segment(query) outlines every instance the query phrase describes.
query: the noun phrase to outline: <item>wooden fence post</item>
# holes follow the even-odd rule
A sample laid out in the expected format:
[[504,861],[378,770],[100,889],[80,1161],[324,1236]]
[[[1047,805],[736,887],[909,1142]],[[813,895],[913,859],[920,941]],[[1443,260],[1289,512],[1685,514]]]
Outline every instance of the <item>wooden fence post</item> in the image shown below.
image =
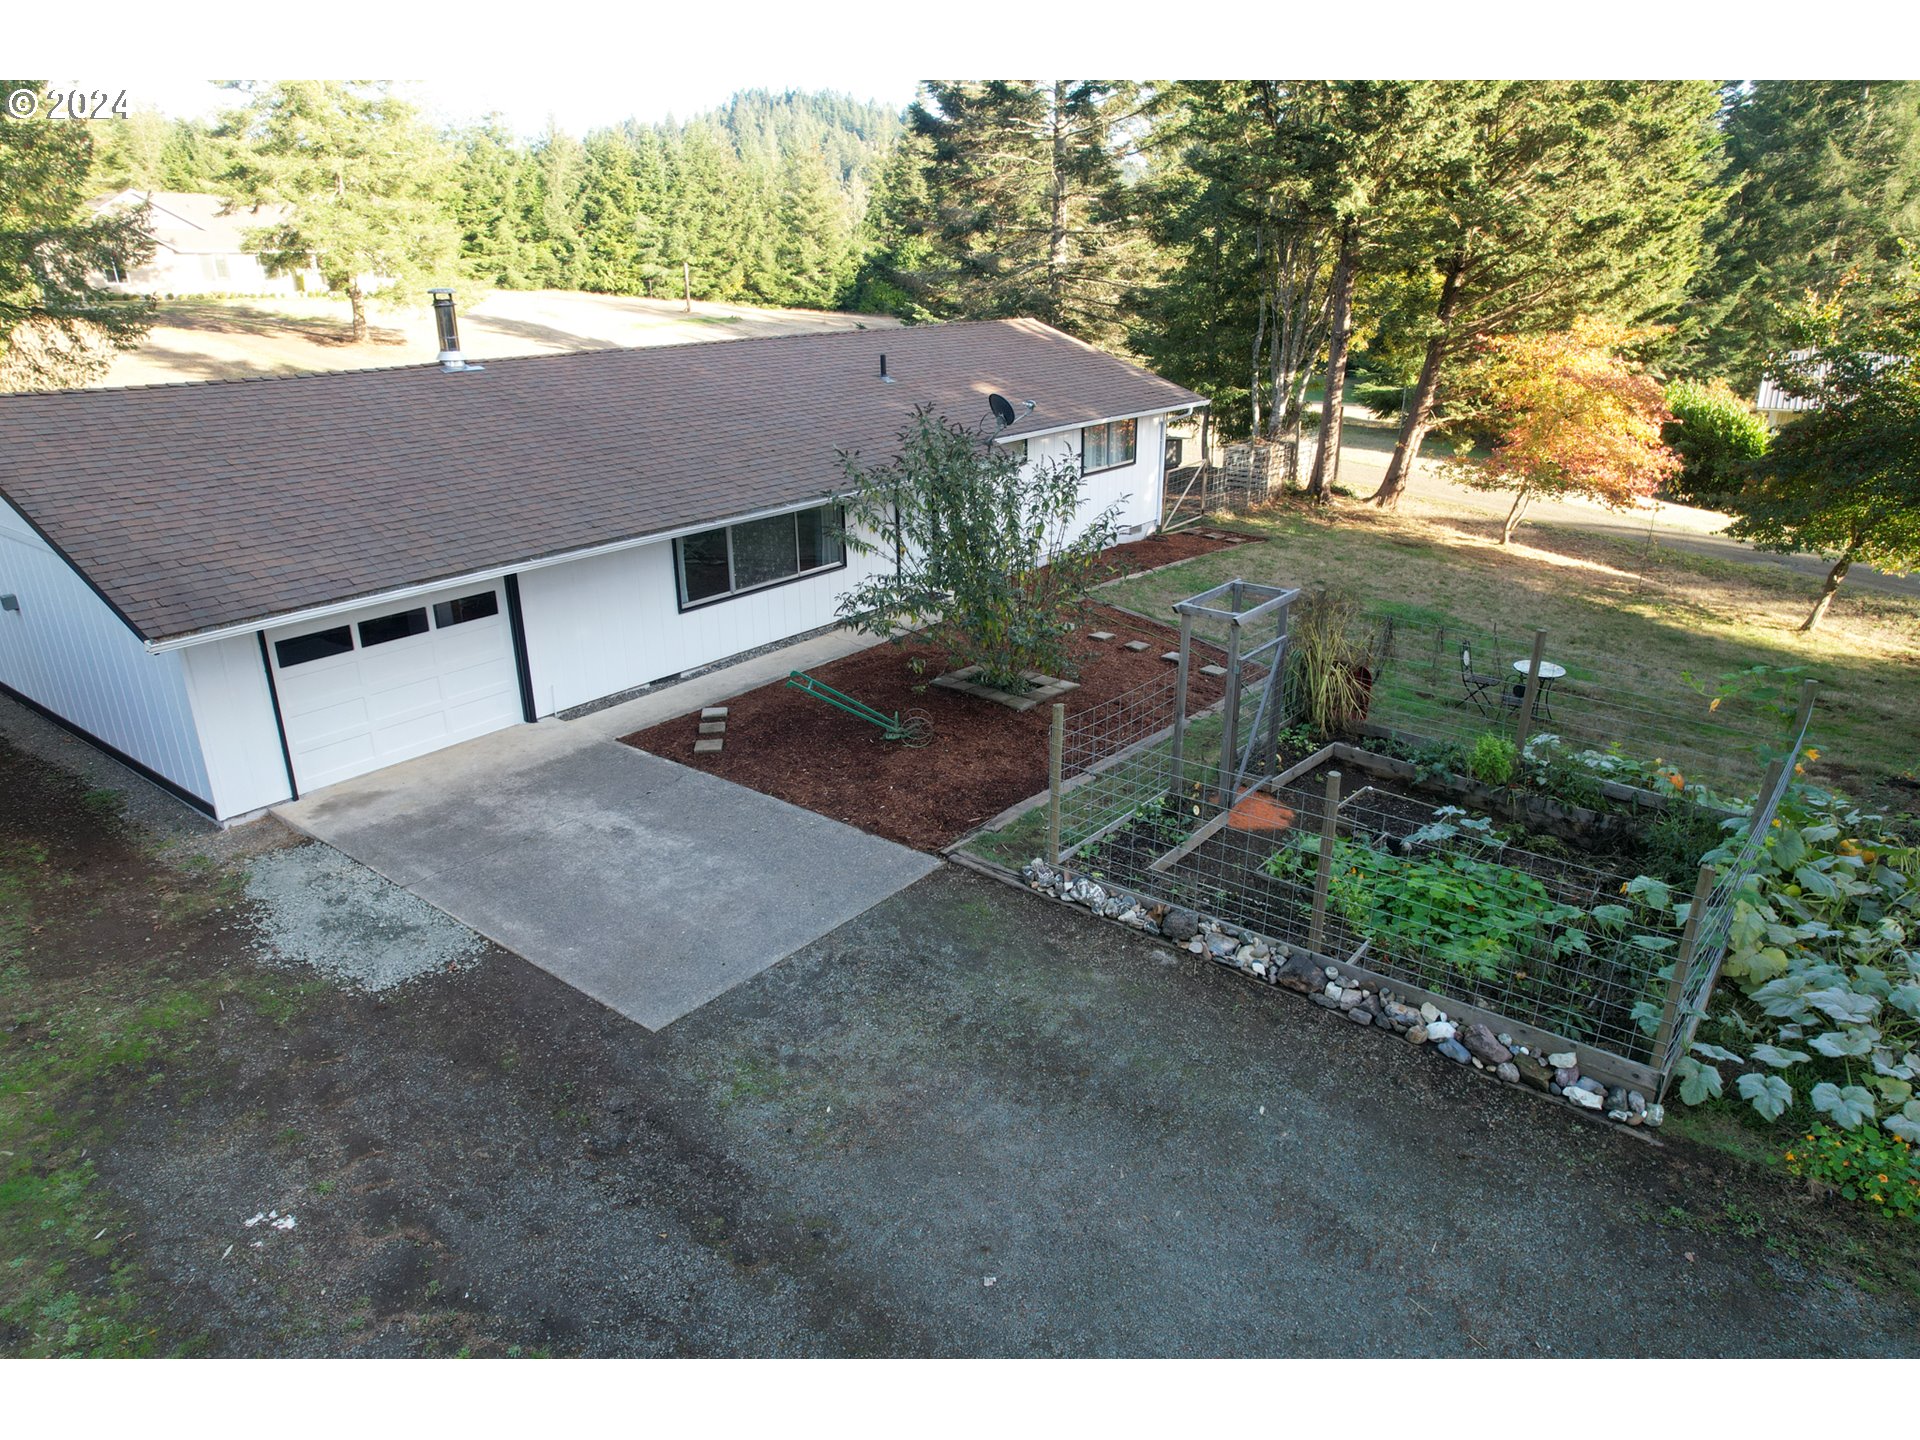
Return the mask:
[[1711,866],[1703,864],[1699,869],[1688,917],[1672,972],[1667,999],[1651,1051],[1654,1064],[1661,1074],[1660,1092],[1656,1099],[1663,1095],[1671,1077],[1665,1059],[1666,1049],[1680,1020],[1680,1010],[1690,975],[1701,918],[1715,883],[1715,872]]
[[1516,751],[1523,752],[1533,722],[1533,710],[1538,694],[1540,670],[1547,631],[1543,628],[1536,628],[1528,671],[1516,725],[1515,744]]
[[1318,860],[1310,923],[1309,948],[1316,955],[1324,953],[1323,945],[1327,903],[1329,890],[1341,786],[1341,772],[1334,770],[1327,775]]
[[1062,783],[1065,708],[1063,703],[1055,702],[1052,707],[1049,743],[1048,847],[1047,852],[1048,863],[1056,867],[1060,864]]
[[685,313],[691,313],[691,294],[690,261],[683,261],[683,293],[684,297],[683,304]]

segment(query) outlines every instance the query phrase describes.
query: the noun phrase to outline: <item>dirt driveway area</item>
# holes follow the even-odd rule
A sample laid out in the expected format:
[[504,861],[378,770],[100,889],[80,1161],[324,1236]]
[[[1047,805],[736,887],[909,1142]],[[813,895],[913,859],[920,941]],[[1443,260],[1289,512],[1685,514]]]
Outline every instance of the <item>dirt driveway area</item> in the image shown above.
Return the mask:
[[376,994],[348,990],[263,948],[260,902],[246,898],[247,850],[171,842],[130,818],[124,799],[0,740],[0,1000],[0,1240],[15,1263],[0,1272],[0,1350],[8,1353],[824,1355],[1913,1354],[1920,1346],[1912,1264],[1832,1260],[1809,1202],[1726,1172],[1677,1144],[1658,1149],[1552,1111],[1215,970],[1196,972],[1153,944],[947,866],[653,1036],[511,954],[487,945],[433,974]]

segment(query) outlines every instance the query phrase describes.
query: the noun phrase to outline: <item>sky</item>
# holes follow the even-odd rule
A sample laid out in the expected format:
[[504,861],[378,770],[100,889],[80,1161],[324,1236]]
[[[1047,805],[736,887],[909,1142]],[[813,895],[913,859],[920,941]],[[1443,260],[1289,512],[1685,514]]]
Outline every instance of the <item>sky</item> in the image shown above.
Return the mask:
[[[902,108],[912,99],[917,79],[910,72],[888,73],[884,69],[799,65],[759,75],[747,67],[726,75],[669,67],[619,78],[584,80],[555,71],[546,79],[484,76],[401,82],[400,88],[435,123],[454,124],[480,119],[492,110],[501,113],[511,130],[528,137],[545,131],[550,116],[560,130],[578,135],[631,118],[644,122],[687,117],[715,108],[735,92],[747,89],[837,91],[862,101],[879,101]],[[153,108],[181,118],[208,118],[235,103],[235,96],[212,81],[182,78],[146,79],[116,76],[116,85],[127,90],[131,109]],[[99,84],[70,75],[52,83],[56,90],[70,84]]]

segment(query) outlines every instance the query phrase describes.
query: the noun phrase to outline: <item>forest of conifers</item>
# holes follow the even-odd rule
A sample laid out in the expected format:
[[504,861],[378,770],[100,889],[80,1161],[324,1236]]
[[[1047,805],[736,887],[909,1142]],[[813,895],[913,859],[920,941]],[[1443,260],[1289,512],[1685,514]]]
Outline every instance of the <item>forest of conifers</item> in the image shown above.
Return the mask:
[[[1920,85],[1913,82],[1001,82],[928,82],[905,113],[831,94],[744,92],[696,119],[520,139],[495,122],[435,132],[390,97],[342,124],[382,127],[384,152],[405,156],[404,174],[368,181],[422,207],[420,258],[488,286],[678,296],[686,274],[696,299],[890,312],[913,320],[1031,314],[1208,393],[1223,431],[1280,433],[1298,424],[1309,386],[1339,373],[1384,408],[1430,406],[1447,358],[1488,335],[1545,332],[1585,319],[1644,328],[1666,374],[1724,379],[1749,395],[1789,306],[1842,279],[1867,289],[1890,282],[1920,230]],[[94,184],[285,196],[289,162],[272,110],[322,103],[285,86],[254,92],[253,109],[218,124],[136,116],[96,146]]]

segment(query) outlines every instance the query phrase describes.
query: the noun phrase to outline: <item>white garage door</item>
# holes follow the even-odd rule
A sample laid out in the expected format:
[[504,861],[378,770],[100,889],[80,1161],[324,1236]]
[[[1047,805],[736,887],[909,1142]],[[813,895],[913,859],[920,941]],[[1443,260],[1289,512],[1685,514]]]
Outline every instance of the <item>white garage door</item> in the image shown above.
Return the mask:
[[523,718],[510,628],[500,581],[422,597],[409,603],[353,613],[316,624],[268,632],[267,639],[284,730],[298,786],[303,793],[517,723]]

